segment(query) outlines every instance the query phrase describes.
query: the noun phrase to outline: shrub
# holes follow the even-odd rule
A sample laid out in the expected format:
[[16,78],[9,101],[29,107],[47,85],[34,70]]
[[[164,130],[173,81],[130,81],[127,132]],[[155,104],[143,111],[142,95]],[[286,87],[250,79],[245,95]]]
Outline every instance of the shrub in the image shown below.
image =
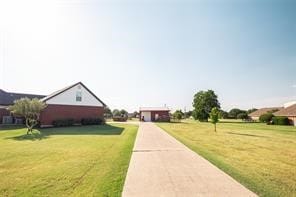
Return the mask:
[[73,125],[75,121],[73,120],[75,119],[56,119],[58,120],[54,120],[52,123],[54,127],[58,127],[71,126]]
[[273,117],[272,120],[273,124],[278,125],[289,125],[289,119],[287,117],[275,116],[277,117]]
[[104,121],[102,119],[98,118],[84,118],[81,120],[81,124],[84,125],[100,125],[104,123]]
[[272,119],[274,116],[272,113],[265,113],[267,114],[262,114],[259,118],[259,120],[260,122],[269,123]]

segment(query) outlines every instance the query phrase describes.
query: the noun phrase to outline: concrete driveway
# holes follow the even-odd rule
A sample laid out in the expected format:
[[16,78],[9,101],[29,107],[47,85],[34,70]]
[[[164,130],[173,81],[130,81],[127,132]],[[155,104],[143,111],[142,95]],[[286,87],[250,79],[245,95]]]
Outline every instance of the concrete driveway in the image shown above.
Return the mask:
[[140,125],[128,171],[122,195],[125,197],[136,196],[152,196],[216,196],[257,196],[219,169],[197,154],[189,149],[164,131],[152,123],[140,123]]

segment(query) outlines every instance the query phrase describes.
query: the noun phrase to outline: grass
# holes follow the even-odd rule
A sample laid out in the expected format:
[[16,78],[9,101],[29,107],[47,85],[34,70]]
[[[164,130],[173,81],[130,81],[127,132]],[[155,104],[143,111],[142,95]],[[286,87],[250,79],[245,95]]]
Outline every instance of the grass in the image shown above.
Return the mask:
[[296,127],[290,126],[281,126],[267,125],[259,123],[225,122],[217,124],[217,133],[214,132],[213,124],[209,123],[203,123],[192,121],[188,121],[180,123],[158,123],[158,125],[170,134],[193,150],[230,175],[251,190],[261,196],[296,196]]
[[7,196],[93,196],[120,196],[121,194],[132,151],[133,146],[137,131],[137,126],[116,124],[117,125],[92,126],[88,126],[35,130],[33,135],[26,135],[26,129],[12,127],[0,128],[0,196]]

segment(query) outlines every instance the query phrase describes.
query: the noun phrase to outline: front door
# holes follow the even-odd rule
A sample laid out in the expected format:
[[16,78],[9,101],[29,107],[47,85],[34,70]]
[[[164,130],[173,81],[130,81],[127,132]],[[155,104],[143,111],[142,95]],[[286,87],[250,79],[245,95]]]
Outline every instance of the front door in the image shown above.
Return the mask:
[[149,122],[151,121],[151,112],[142,112],[141,114],[142,118],[144,115],[144,121]]

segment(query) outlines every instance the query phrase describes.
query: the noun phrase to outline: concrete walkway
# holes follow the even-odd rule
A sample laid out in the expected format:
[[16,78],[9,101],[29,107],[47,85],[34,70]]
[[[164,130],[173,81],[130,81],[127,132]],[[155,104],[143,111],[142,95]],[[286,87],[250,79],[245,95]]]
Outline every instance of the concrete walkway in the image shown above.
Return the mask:
[[152,123],[141,123],[139,129],[136,140],[134,149],[128,171],[122,195],[124,197],[165,196],[223,196],[257,196],[219,169],[179,142],[164,131]]

